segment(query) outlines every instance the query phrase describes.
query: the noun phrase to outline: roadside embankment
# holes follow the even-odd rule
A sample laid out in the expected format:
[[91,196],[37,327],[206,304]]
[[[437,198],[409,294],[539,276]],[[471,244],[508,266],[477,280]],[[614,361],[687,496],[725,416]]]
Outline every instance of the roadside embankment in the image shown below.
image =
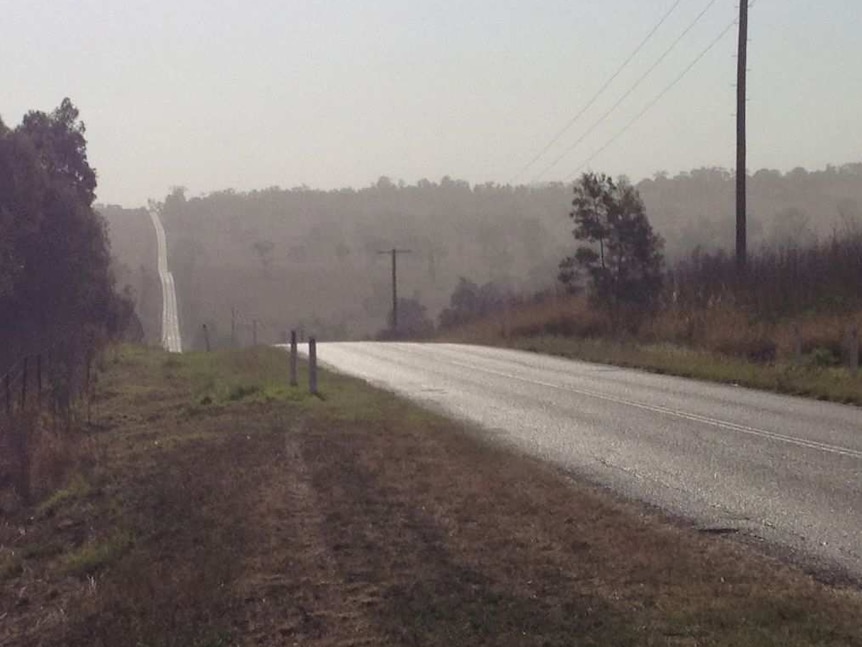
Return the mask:
[[348,378],[324,373],[320,399],[288,387],[286,355],[264,347],[240,352],[175,355],[126,347],[106,357],[90,426],[78,432],[79,455],[64,487],[32,509],[5,511],[0,518],[0,645],[195,645],[202,646],[306,644],[537,645],[603,644],[752,645],[862,645],[862,596],[857,590],[826,585],[743,544],[675,522],[571,478],[542,463],[492,445],[470,429]]

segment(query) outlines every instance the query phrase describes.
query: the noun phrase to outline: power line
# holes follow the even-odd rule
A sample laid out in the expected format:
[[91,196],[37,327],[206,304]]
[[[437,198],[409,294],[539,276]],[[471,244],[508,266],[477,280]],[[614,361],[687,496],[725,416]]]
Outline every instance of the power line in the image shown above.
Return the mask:
[[697,63],[730,31],[733,26],[737,24],[736,21],[732,21],[721,32],[705,49],[701,51],[695,59],[667,86],[632,119],[603,146],[596,151],[584,162],[577,168],[573,174],[574,177],[583,169],[587,166],[597,157],[614,143],[638,121],[653,107],[694,68]]
[[648,69],[644,74],[639,77],[629,89],[570,146],[566,149],[540,172],[532,178],[531,182],[535,182],[553,168],[575,149],[625,101],[640,85],[668,56],[691,30],[696,26],[717,0],[710,0],[707,4],[686,28]]
[[670,16],[683,0],[676,0],[670,8],[662,17],[641,42],[574,117],[569,120],[565,125],[550,141],[542,150],[538,153],[507,182],[511,184],[549,151],[569,129],[573,125],[575,124],[628,65]]

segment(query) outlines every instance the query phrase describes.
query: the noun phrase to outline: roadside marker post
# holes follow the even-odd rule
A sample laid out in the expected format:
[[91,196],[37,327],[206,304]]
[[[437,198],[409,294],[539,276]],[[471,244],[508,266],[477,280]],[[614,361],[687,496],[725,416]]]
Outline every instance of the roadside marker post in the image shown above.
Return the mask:
[[289,362],[290,372],[289,383],[292,388],[298,385],[297,372],[297,334],[295,330],[291,330],[290,341],[290,351]]
[[316,341],[314,337],[310,337],[308,342],[309,346],[308,352],[309,360],[309,390],[312,395],[318,395],[317,374],[317,362]]

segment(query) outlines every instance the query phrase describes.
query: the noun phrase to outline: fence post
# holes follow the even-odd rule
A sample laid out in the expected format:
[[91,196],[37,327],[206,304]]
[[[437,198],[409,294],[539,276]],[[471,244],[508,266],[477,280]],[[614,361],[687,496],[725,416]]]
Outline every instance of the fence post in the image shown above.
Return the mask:
[[87,423],[91,424],[91,404],[92,400],[91,393],[91,383],[92,361],[92,356],[90,351],[87,351],[86,364],[86,376],[85,391],[87,418]]
[[796,364],[800,364],[802,361],[802,338],[800,329],[798,324],[793,324],[793,359]]
[[28,357],[24,357],[23,362],[22,378],[21,395],[21,406],[22,412],[26,407],[27,388],[28,374]]
[[289,360],[290,370],[290,380],[289,384],[294,387],[298,385],[297,372],[297,334],[295,330],[292,330],[290,336],[290,356]]
[[848,353],[848,367],[851,374],[855,376],[858,372],[859,360],[859,342],[858,327],[854,325],[851,329],[849,334]]
[[42,387],[42,358],[41,354],[36,356],[36,377],[37,399],[37,407],[41,409]]
[[206,352],[210,352],[211,347],[210,346],[210,340],[208,328],[205,322],[202,326],[204,336]]
[[309,346],[309,390],[312,395],[318,395],[317,376],[317,364],[316,341],[314,337],[310,337],[308,342]]

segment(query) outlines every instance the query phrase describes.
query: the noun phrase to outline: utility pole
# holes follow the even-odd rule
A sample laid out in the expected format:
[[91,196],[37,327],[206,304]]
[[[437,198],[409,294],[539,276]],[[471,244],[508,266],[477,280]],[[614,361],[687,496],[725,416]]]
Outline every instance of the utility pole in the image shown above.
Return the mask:
[[748,24],[749,0],[739,0],[740,5],[738,53],[737,88],[737,151],[736,174],[736,261],[738,273],[742,275],[745,271],[747,260],[746,187],[746,99]]
[[412,250],[406,249],[398,249],[393,247],[390,251],[378,251],[378,254],[391,254],[392,292],[392,319],[391,324],[393,333],[397,333],[398,327],[397,302],[397,255],[411,253]]

